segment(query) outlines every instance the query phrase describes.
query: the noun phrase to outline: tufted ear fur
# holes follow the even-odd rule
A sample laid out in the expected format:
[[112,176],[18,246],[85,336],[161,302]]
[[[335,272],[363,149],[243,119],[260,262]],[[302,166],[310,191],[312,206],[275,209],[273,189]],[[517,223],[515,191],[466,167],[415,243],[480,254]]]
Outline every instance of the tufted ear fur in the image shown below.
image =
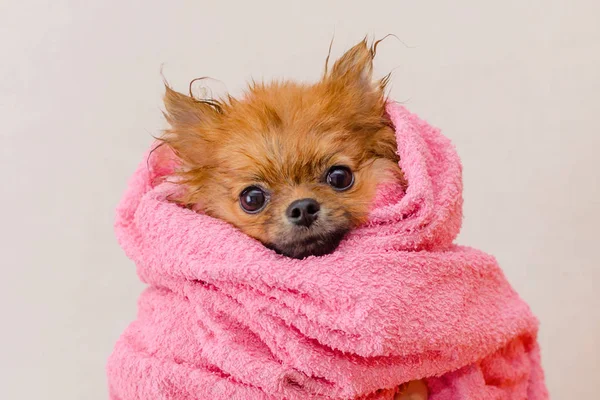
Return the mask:
[[327,79],[349,85],[355,88],[359,88],[367,92],[380,90],[382,86],[374,84],[372,79],[373,69],[373,60],[374,54],[373,49],[369,47],[366,38],[349,50],[335,62],[330,73],[326,75]]
[[221,102],[210,100],[199,100],[175,91],[165,84],[164,106],[166,110],[164,114],[166,119],[170,126],[159,139],[171,148],[178,158],[181,164],[179,175],[183,182],[187,182],[191,185],[198,185],[206,171],[214,162],[214,147],[219,135],[219,124],[223,116],[223,108]]
[[165,84],[165,94],[163,99],[166,110],[165,116],[170,125],[174,128],[183,127],[191,127],[205,125],[215,122],[218,117],[221,110],[217,102],[203,101],[197,100],[191,97],[175,91]]
[[328,86],[330,92],[338,95],[352,102],[352,108],[364,116],[377,116],[384,117],[386,101],[384,91],[388,78],[387,76],[380,80],[373,80],[373,60],[375,52],[375,46],[378,42],[371,46],[367,43],[367,39],[365,38],[341,56],[334,64],[330,71],[326,70],[323,79],[323,83]]

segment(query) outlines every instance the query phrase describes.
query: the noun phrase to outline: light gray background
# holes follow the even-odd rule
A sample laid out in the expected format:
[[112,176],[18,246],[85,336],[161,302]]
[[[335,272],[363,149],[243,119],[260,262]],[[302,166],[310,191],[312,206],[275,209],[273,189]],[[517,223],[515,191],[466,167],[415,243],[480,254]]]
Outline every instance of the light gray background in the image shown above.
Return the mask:
[[598,296],[600,194],[598,174],[600,91],[600,4],[599,0],[411,1],[302,1],[290,2],[240,1],[238,5],[219,1],[32,1],[0,1],[0,159],[3,178],[0,200],[1,260],[0,399],[106,399],[104,364],[115,340],[135,314],[135,302],[141,288],[134,269],[117,245],[112,232],[113,209],[151,137],[164,127],[160,111],[161,81],[159,70],[164,62],[164,74],[177,89],[185,90],[190,79],[206,75],[220,79],[232,93],[239,93],[247,79],[281,77],[314,81],[321,72],[329,41],[335,29],[334,56],[369,33],[378,37],[395,32],[410,48],[391,38],[380,46],[375,72],[381,76],[394,68],[392,96],[437,126],[455,142],[464,164],[465,218],[460,241],[496,254],[508,277],[542,321],[540,337],[548,385],[554,399],[598,399],[600,316]]

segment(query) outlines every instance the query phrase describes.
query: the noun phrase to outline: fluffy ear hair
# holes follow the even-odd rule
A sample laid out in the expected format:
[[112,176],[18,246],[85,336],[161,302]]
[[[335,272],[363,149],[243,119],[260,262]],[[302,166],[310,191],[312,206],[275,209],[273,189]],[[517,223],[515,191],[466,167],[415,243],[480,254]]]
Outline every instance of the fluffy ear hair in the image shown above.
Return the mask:
[[200,125],[213,123],[222,111],[219,102],[212,100],[198,100],[194,98],[175,91],[165,84],[165,94],[163,99],[166,110],[165,116],[170,125],[174,128],[181,127],[191,127]]
[[339,94],[348,107],[363,115],[374,115],[385,118],[385,95],[384,90],[388,77],[384,78],[378,81],[373,81],[373,59],[377,42],[372,46],[368,45],[366,37],[340,57],[334,64],[330,71],[326,69],[323,81],[329,88],[329,90]]
[[326,78],[351,86],[361,88],[365,91],[369,91],[381,89],[381,87],[374,84],[372,80],[373,68],[373,60],[374,54],[373,49],[368,45],[366,37],[360,42],[349,50],[335,62],[330,72],[326,74]]
[[167,121],[170,125],[170,129],[165,130],[160,140],[171,148],[181,163],[180,176],[184,182],[197,183],[193,181],[202,176],[201,171],[210,166],[213,158],[212,145],[218,134],[218,124],[223,112],[221,103],[213,100],[199,100],[175,91],[165,84],[164,104],[166,110],[164,114]]

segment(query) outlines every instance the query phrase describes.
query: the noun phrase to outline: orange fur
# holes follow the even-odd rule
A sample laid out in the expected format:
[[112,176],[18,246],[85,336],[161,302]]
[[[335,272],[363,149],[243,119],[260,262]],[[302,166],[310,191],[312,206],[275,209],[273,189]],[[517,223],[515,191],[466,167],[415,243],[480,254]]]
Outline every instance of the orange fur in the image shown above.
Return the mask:
[[[377,185],[385,179],[401,179],[394,132],[385,112],[384,80],[373,83],[372,78],[372,62],[374,51],[363,40],[341,57],[318,83],[302,84],[292,82],[252,83],[243,98],[228,97],[221,101],[196,99],[176,92],[167,86],[165,95],[166,117],[171,127],[161,138],[180,159],[182,167],[178,172],[179,182],[187,189],[178,201],[233,224],[245,233],[290,256],[302,257],[316,252],[302,249],[299,243],[345,231],[365,222]],[[314,198],[320,203],[319,219],[309,229],[299,229],[286,219],[285,210],[291,202],[301,198]],[[269,202],[259,214],[248,214],[240,208],[239,197],[242,190],[251,185],[259,186],[269,193]],[[333,165],[345,165],[353,171],[356,183],[347,191],[335,191],[323,181],[325,174]]]

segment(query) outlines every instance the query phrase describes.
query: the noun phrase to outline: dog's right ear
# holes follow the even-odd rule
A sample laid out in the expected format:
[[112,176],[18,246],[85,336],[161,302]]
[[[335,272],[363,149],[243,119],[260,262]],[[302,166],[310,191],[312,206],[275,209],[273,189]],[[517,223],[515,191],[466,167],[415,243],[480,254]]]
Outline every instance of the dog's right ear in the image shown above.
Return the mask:
[[203,125],[209,125],[215,122],[222,110],[218,102],[209,100],[197,100],[191,97],[175,91],[165,84],[164,104],[166,109],[165,116],[166,120],[174,129],[183,128],[188,128],[197,127]]
[[[165,110],[164,115],[170,127],[161,134],[160,140],[171,148],[180,161],[181,167],[181,175],[185,175],[192,171],[199,171],[207,166],[211,165],[214,154],[213,149],[213,144],[217,138],[218,128],[222,115],[222,105],[219,101],[199,100],[175,91],[165,84],[165,93],[164,98]],[[182,176],[187,181],[192,181],[200,177],[199,173],[191,176]]]

